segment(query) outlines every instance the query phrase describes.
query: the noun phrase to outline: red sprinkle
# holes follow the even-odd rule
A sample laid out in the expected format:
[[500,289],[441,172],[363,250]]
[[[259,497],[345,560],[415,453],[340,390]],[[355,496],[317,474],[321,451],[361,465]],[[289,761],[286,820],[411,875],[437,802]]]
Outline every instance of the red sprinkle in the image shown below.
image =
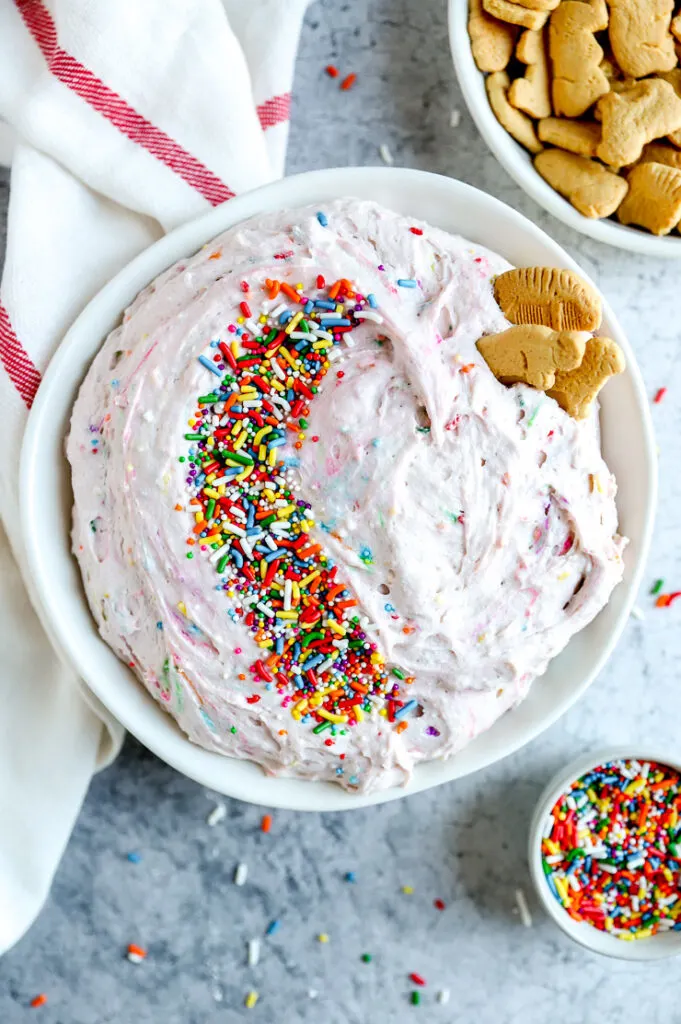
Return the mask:
[[669,607],[677,598],[681,597],[681,591],[677,592],[673,592],[668,594],[662,594],[657,598],[656,607]]
[[248,704],[254,704],[260,701],[261,699],[260,695],[256,694],[254,694],[246,698]]
[[30,1005],[31,1007],[36,1008],[40,1007],[47,1003],[48,999],[47,995],[45,993],[41,993],[31,1000]]
[[346,91],[352,88],[355,83],[357,79],[357,75],[355,73],[351,73],[343,80],[340,86],[341,90]]
[[272,822],[272,817],[270,814],[266,814],[262,817],[261,824],[261,832],[267,833],[271,830]]
[[316,284],[318,289],[321,289],[325,287],[325,279],[322,275],[318,275],[316,279]]
[[667,387],[661,387],[657,391],[653,400],[654,404],[658,404],[662,401],[665,396],[667,391]]
[[426,980],[420,975],[416,973],[410,973],[409,977],[412,982],[417,985],[422,986],[426,986]]
[[247,282],[245,281],[241,281],[240,284],[241,291],[244,293],[248,293],[249,291],[249,286]]
[[446,906],[446,904],[440,899],[436,899],[435,898],[434,903],[435,908],[441,911],[445,910]]
[[334,78],[338,77],[339,73],[338,68],[333,65],[327,65],[325,69],[327,74],[331,77]]
[[243,315],[247,319],[251,317],[251,311],[249,305],[245,300],[240,303],[240,309]]
[[410,227],[410,232],[415,235],[419,236],[423,235],[423,230],[415,227]]

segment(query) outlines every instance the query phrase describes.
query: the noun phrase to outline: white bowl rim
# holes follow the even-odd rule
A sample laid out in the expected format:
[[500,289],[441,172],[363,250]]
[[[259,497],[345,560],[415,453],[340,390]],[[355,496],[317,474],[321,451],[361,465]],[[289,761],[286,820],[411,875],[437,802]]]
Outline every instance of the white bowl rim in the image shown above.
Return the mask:
[[[635,599],[651,538],[657,489],[657,469],[652,422],[645,389],[633,352],[610,306],[603,300],[604,325],[625,350],[644,452],[643,487],[645,491],[638,559],[618,589],[623,587],[620,611],[589,670],[571,691],[492,756],[476,760],[472,752],[479,737],[454,758],[418,765],[409,785],[366,794],[349,793],[335,784],[265,776],[257,766],[203,750],[179,733],[160,739],[161,725],[140,724],[146,712],[132,715],[121,710],[122,698],[116,689],[101,683],[99,671],[107,656],[128,671],[99,636],[83,593],[57,595],[52,589],[45,554],[48,547],[59,561],[75,566],[68,539],[46,537],[38,513],[45,510],[41,465],[48,468],[45,439],[56,414],[59,422],[70,419],[72,396],[65,411],[64,382],[76,392],[83,375],[69,382],[69,365],[78,346],[89,348],[88,364],[133,297],[163,270],[207,242],[228,227],[264,210],[288,208],[345,195],[370,195],[379,202],[385,188],[417,193],[422,204],[454,203],[479,211],[483,208],[500,221],[517,229],[518,244],[547,250],[553,264],[572,268],[588,279],[588,274],[545,232],[505,204],[471,186],[440,175],[402,168],[374,167],[317,170],[287,178],[242,195],[171,232],[138,255],[93,298],[66,333],[45,374],[30,414],[21,454],[20,485],[22,530],[29,574],[46,627],[63,656],[87,682],[93,693],[135,737],[174,768],[205,786],[247,801],[298,810],[334,810],[353,809],[393,800],[468,774],[511,754],[549,726],[577,700],[601,670],[621,634]],[[73,616],[87,616],[86,633],[95,632],[98,648],[94,659],[66,620],[65,602],[70,603]],[[254,770],[245,782],[234,784],[224,768],[226,764],[240,767],[237,776],[244,775],[244,765]],[[147,699],[166,722],[172,721],[135,679],[140,702]],[[504,716],[482,736],[489,736],[508,716]],[[63,434],[58,450],[63,460]]]
[[669,767],[681,773],[681,757],[666,749],[659,750],[651,746],[642,746],[642,753],[632,753],[632,744],[601,748],[580,756],[556,773],[547,784],[537,801],[529,830],[528,857],[530,872],[534,886],[543,908],[564,933],[577,943],[594,952],[611,958],[632,961],[651,961],[681,955],[681,932],[658,933],[646,940],[627,941],[600,931],[587,923],[574,921],[553,896],[545,879],[541,862],[541,835],[546,816],[561,794],[577,779],[599,765],[618,760],[636,760],[642,763],[655,762]]
[[484,76],[474,63],[467,28],[468,0],[448,0],[448,14],[450,47],[456,73],[466,105],[480,133],[494,156],[519,186],[542,207],[569,227],[595,240],[618,248],[645,255],[669,258],[681,258],[681,235],[656,236],[639,229],[621,225],[609,219],[590,219],[581,214],[534,170],[528,152],[507,132],[496,118],[488,102],[483,82]]

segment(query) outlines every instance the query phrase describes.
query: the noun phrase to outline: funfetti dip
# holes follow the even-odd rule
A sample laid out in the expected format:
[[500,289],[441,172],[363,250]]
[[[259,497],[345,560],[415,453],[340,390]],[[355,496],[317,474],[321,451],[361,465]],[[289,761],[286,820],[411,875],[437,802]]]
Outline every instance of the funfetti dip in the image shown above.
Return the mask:
[[370,203],[347,198],[323,206],[257,217],[225,232],[197,254],[166,271],[136,299],[95,359],[75,403],[68,445],[75,496],[73,541],[89,600],[101,634],[193,741],[211,750],[256,761],[269,773],[330,780],[359,791],[406,782],[418,761],[450,757],[522,699],[550,661],[602,608],[622,575],[623,539],[617,535],[614,480],[601,456],[596,418],[576,423],[549,397],[522,384],[508,389],[496,380],[474,346],[479,336],[508,327],[493,298],[491,279],[509,265],[490,251]]

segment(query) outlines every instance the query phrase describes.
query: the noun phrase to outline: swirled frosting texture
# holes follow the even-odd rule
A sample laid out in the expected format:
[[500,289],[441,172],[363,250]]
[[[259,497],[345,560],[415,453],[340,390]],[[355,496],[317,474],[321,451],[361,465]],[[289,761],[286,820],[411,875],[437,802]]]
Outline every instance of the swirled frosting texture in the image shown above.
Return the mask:
[[[191,258],[169,269],[138,296],[93,362],[75,404],[67,447],[75,495],[73,541],[91,608],[102,635],[194,742],[212,750],[258,762],[269,773],[330,780],[361,791],[405,781],[418,761],[451,756],[523,698],[550,661],[603,607],[622,575],[623,538],[618,537],[614,481],[601,456],[596,419],[577,424],[550,398],[521,384],[508,389],[495,379],[474,346],[480,336],[509,326],[494,301],[490,280],[509,265],[490,251],[370,203],[348,198],[325,205],[325,227],[312,208],[258,217],[229,230]],[[254,682],[247,669],[262,654],[219,583],[213,560],[198,551],[187,559],[192,524],[186,482],[187,423],[214,379],[196,358],[236,320],[246,281],[254,313],[278,306],[261,291],[265,280],[275,278],[312,292],[319,274],[328,282],[346,277],[363,295],[374,294],[383,323],[368,321],[353,331],[354,345],[334,345],[332,366],[310,409],[307,435],[319,438],[294,452],[295,433],[284,451],[300,461],[286,473],[298,496],[311,503],[316,525],[311,532],[355,594],[368,634],[382,655],[414,679],[403,698],[418,703],[402,732],[377,711],[350,727],[317,733],[283,706],[281,694]]]

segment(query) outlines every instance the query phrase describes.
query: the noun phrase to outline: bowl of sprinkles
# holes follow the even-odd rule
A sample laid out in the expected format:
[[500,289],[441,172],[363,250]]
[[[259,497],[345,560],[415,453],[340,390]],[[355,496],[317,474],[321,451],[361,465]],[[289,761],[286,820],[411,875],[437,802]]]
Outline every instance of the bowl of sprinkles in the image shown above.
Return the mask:
[[597,953],[628,960],[652,960],[681,954],[681,766],[674,758],[649,752],[636,758],[618,748],[577,760],[552,780],[538,802],[530,832],[529,862],[536,890],[548,914],[573,939]]

